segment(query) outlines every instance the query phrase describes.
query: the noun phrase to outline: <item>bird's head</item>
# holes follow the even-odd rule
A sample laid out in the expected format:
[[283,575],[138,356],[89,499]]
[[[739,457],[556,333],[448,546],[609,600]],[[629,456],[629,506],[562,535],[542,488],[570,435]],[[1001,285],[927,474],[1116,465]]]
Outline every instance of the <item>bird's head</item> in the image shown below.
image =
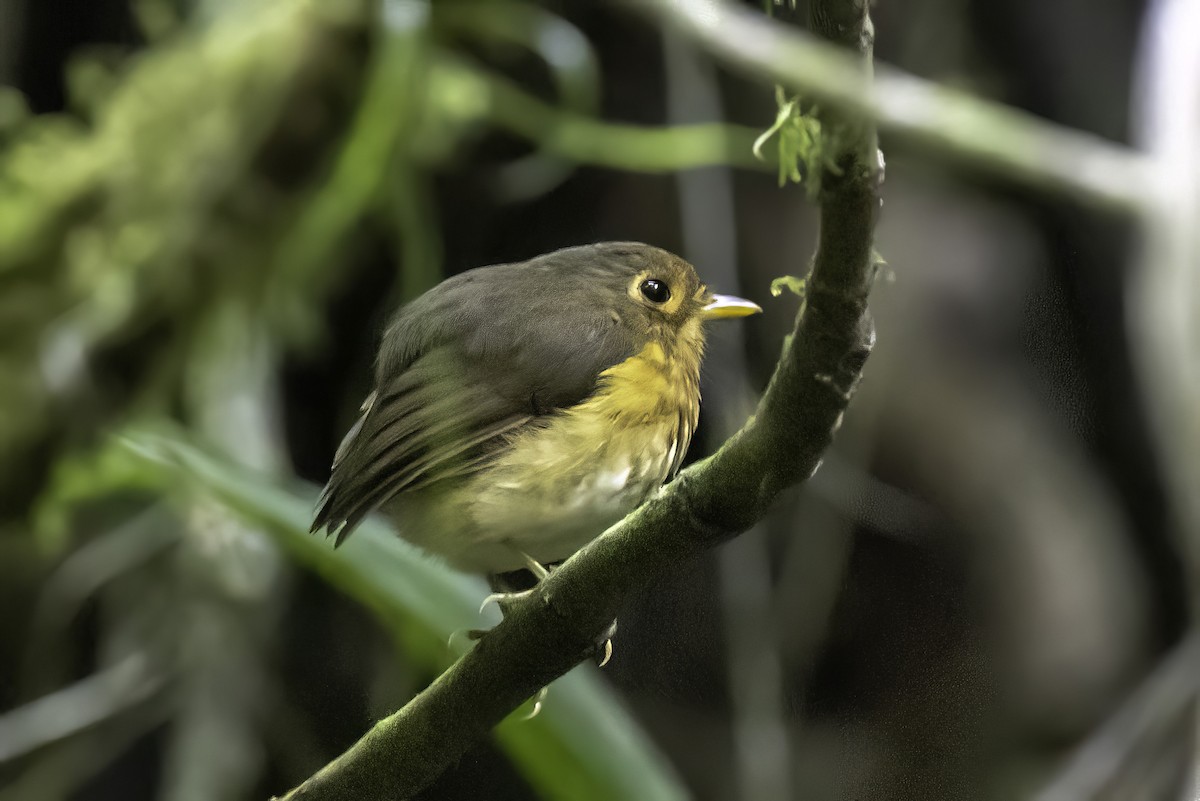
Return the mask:
[[757,304],[741,298],[713,293],[700,279],[692,265],[683,259],[665,250],[640,243],[614,242],[592,246],[602,253],[610,274],[606,282],[611,314],[628,332],[633,341],[641,344],[658,343],[666,353],[698,360],[703,348],[703,325],[709,321],[747,316],[763,311]]

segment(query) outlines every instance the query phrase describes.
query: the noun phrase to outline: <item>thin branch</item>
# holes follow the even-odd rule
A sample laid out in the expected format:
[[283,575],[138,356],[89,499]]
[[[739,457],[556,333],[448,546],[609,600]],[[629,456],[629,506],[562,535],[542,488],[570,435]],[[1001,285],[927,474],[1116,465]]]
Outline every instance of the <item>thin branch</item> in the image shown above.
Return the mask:
[[[1195,46],[1194,33],[1200,23],[1200,0],[1156,0],[1149,5],[1137,66],[1139,108],[1134,109],[1139,141],[1153,160],[1156,202],[1147,206],[1142,219],[1143,244],[1140,262],[1129,294],[1131,334],[1142,389],[1170,497],[1170,511],[1185,562],[1191,595],[1193,638],[1200,613],[1200,466],[1200,365],[1196,358],[1200,335],[1196,312],[1200,299],[1200,235],[1195,224],[1200,213],[1200,158],[1195,145],[1200,132],[1200,53]],[[1189,740],[1192,793],[1199,783],[1197,743],[1200,739],[1200,704],[1194,695],[1177,697],[1176,703],[1192,717]]]
[[810,34],[795,30],[722,0],[647,0],[636,7],[648,9],[665,25],[670,25],[734,67],[760,78],[768,77],[822,106],[875,121],[882,132],[942,156],[952,157],[1001,178],[1060,193],[1092,206],[1124,213],[1136,212],[1145,206],[1152,186],[1148,162],[1141,154],[1091,135],[1073,131],[1039,120],[1034,116],[885,67],[876,67],[874,83],[864,82],[853,58]]
[[165,684],[166,676],[154,669],[146,654],[136,651],[117,663],[50,695],[43,697],[0,716],[0,764],[14,760],[53,743],[66,739],[102,722],[125,713],[158,692]]
[[523,91],[510,81],[489,71],[474,68],[446,54],[438,62],[437,74],[456,85],[459,93],[475,96],[486,105],[486,113],[493,123],[537,144],[547,152],[575,162],[646,173],[662,173],[707,166],[726,165],[755,170],[773,170],[774,166],[755,159],[750,148],[759,131],[743,126],[716,122],[673,126],[648,126],[603,122],[587,116],[558,109]]
[[1083,744],[1056,778],[1038,793],[1034,801],[1088,801],[1092,799],[1117,797],[1118,787],[1129,793],[1144,793],[1146,798],[1167,797],[1166,793],[1176,792],[1180,762],[1162,758],[1179,756],[1171,746],[1186,746],[1186,738],[1180,738],[1178,723],[1200,688],[1200,633],[1192,631],[1161,663],[1157,669],[1108,722]]
[[[359,801],[406,798],[421,790],[522,702],[587,657],[629,593],[754,525],[781,491],[812,474],[839,425],[875,339],[866,301],[875,276],[872,241],[879,178],[873,129],[861,125],[836,136],[841,174],[825,177],[821,199],[821,232],[805,305],[754,417],[713,456],[691,467],[640,508],[571,557],[457,663],[399,711],[379,723],[352,748],[284,797],[290,801],[353,798]],[[813,0],[831,15],[852,17],[862,66],[869,66],[872,41],[869,17],[862,0]]]
[[1174,521],[1181,534],[1181,545],[1190,559],[1193,611],[1200,611],[1200,473],[1200,361],[1195,357],[1200,345],[1200,327],[1196,313],[1200,299],[1200,235],[1195,224],[1200,217],[1200,154],[1195,146],[1200,133],[1200,49],[1195,48],[1194,33],[1200,25],[1200,0],[1158,0],[1150,5],[1138,66],[1140,108],[1134,110],[1141,142],[1153,158],[1156,202],[1143,215],[1143,249],[1130,294],[1131,336],[1152,426],[1172,496]]

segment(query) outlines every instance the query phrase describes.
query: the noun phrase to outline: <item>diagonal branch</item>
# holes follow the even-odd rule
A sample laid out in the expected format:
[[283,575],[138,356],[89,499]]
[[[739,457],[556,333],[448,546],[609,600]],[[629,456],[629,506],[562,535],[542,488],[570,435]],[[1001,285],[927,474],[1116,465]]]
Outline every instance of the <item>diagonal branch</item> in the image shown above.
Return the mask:
[[791,30],[726,0],[650,0],[631,4],[648,11],[731,66],[760,78],[766,77],[822,105],[876,121],[883,132],[942,157],[952,158],[1002,179],[1056,192],[1097,208],[1124,213],[1139,213],[1155,189],[1148,158],[1135,151],[1093,135],[1066,129],[1017,110],[880,65],[872,85],[861,82],[854,59],[813,36]]
[[[752,526],[781,491],[813,474],[840,423],[875,338],[866,303],[875,273],[871,242],[880,180],[873,127],[828,117],[823,121],[837,150],[840,174],[824,176],[820,200],[821,230],[805,302],[755,416],[713,456],[689,468],[643,506],[570,558],[450,669],[402,709],[382,721],[349,750],[284,797],[285,801],[317,801],[352,798],[365,801],[410,797],[432,782],[443,770],[535,692],[587,658],[629,593]],[[858,51],[859,81],[869,80],[872,36],[866,0],[812,0],[814,20],[836,20],[840,40]]]
[[1171,650],[1153,672],[1108,721],[1098,728],[1075,752],[1058,775],[1034,797],[1033,801],[1086,801],[1127,797],[1162,798],[1179,797],[1181,775],[1180,766],[1195,762],[1189,758],[1190,738],[1181,734],[1181,722],[1186,733],[1189,709],[1200,687],[1200,634],[1193,631]]
[[438,63],[438,72],[487,98],[487,113],[494,124],[535,143],[548,152],[580,164],[593,164],[615,169],[652,173],[672,172],[713,165],[727,165],[750,170],[773,170],[775,166],[755,158],[750,147],[760,131],[736,124],[713,122],[666,126],[635,125],[601,121],[592,117],[555,108],[519,88],[509,80],[443,54]]

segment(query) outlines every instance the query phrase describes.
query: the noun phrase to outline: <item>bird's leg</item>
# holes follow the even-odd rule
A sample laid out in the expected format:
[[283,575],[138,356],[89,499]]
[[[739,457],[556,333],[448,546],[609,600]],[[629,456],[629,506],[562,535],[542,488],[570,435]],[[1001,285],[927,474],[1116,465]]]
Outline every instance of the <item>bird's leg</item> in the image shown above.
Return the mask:
[[[514,551],[520,556],[527,569],[535,578],[535,585],[525,590],[515,591],[507,589],[502,574],[491,574],[489,580],[494,592],[485,599],[480,608],[481,613],[490,603],[497,603],[503,614],[510,605],[526,597],[536,589],[537,584],[548,576],[553,568],[543,565],[525,552],[513,547]],[[616,619],[594,643],[599,666],[604,667],[610,661],[613,651],[613,639],[618,627]],[[545,693],[544,687],[535,699],[535,710],[530,716],[537,714]],[[483,632],[471,632],[473,640],[478,638]]]
[[538,582],[546,578],[550,573],[550,568],[540,563],[524,552],[519,552],[528,569],[534,576]]
[[506,612],[508,607],[526,597],[535,589],[538,583],[549,575],[550,569],[543,565],[526,553],[514,547],[510,546],[515,553],[519,555],[526,568],[534,577],[534,585],[526,589],[514,591],[510,587],[506,578],[506,574],[491,574],[488,578],[494,592],[485,598],[480,608],[481,613],[490,603],[496,603],[500,608],[502,613]]
[[[506,615],[511,605],[529,594],[533,587],[517,591],[514,587],[529,583],[518,570],[504,573],[493,573],[486,576],[493,592],[484,599],[480,607],[481,614],[489,604],[496,603],[502,614]],[[487,633],[487,629],[467,629],[453,632],[447,645],[453,650],[455,641],[463,636],[472,641],[477,641]],[[522,552],[518,551],[522,558],[530,565],[529,571],[539,580],[550,572],[546,568]]]

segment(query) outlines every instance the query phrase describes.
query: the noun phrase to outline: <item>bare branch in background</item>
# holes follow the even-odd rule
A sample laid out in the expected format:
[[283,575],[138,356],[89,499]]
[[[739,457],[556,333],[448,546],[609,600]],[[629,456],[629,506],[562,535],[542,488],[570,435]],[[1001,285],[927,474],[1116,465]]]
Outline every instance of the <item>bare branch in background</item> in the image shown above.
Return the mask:
[[85,729],[121,714],[151,697],[163,688],[166,677],[153,669],[151,661],[145,653],[134,653],[119,662],[72,685],[0,716],[0,764],[14,760],[52,743],[69,738]]
[[[716,562],[720,610],[724,624],[728,688],[731,704],[736,799],[787,798],[792,796],[789,735],[787,728],[783,669],[771,602],[772,579],[765,527],[758,525],[719,551]],[[676,179],[684,257],[700,267],[706,282],[736,295],[743,295],[738,266],[738,241],[733,172],[729,165],[678,173]],[[746,363],[746,342],[741,328],[729,327],[708,342],[702,392],[707,404],[709,430],[715,440],[730,437],[753,408],[754,394]],[[666,31],[664,43],[669,123],[683,125],[699,120],[725,118],[716,70],[708,56],[674,33]]]
[[669,172],[707,166],[728,165],[755,170],[770,168],[752,155],[751,147],[759,131],[735,124],[710,122],[664,127],[603,122],[591,117],[554,108],[490,71],[473,69],[446,56],[439,63],[439,71],[443,79],[476,96],[486,107],[486,112],[492,123],[539,144],[545,151],[582,164],[592,164],[617,169],[656,173]]
[[880,131],[924,148],[940,156],[959,160],[1005,179],[1070,196],[1083,204],[1126,213],[1138,212],[1153,187],[1149,165],[1143,156],[1097,137],[1056,126],[1019,111],[882,66],[876,66],[874,81],[865,83],[853,58],[808,34],[790,29],[725,0],[651,0],[636,7],[649,8],[663,24],[672,26],[736,68],[771,79],[822,106],[876,121]]
[[1151,2],[1139,60],[1140,104],[1133,117],[1140,122],[1139,140],[1153,159],[1155,193],[1142,212],[1143,250],[1129,298],[1131,331],[1151,423],[1173,501],[1175,522],[1182,536],[1181,547],[1190,558],[1193,613],[1200,611],[1200,415],[1200,270],[1200,153],[1195,145],[1200,139],[1200,49],[1195,47],[1194,32],[1200,29],[1200,3],[1195,0],[1159,0]]
[[1155,798],[1178,797],[1179,784],[1186,783],[1191,758],[1189,737],[1179,735],[1182,728],[1186,733],[1190,705],[1180,700],[1194,698],[1200,687],[1200,634],[1193,632],[1164,659],[1148,679],[1107,723],[1088,739],[1067,764],[1065,769],[1035,797],[1034,801],[1117,801],[1134,797]]
[[[1195,47],[1194,34],[1200,27],[1200,3],[1195,0],[1156,0],[1149,4],[1137,67],[1139,107],[1134,109],[1139,141],[1152,159],[1155,192],[1142,214],[1142,254],[1128,298],[1132,340],[1151,425],[1170,496],[1172,518],[1187,565],[1194,635],[1200,608],[1200,378],[1200,268],[1200,155],[1196,146],[1200,133],[1200,50]],[[1190,778],[1193,794],[1200,785],[1200,773],[1196,773],[1200,738],[1199,704],[1194,686],[1176,701],[1192,715],[1189,738],[1193,774]]]

